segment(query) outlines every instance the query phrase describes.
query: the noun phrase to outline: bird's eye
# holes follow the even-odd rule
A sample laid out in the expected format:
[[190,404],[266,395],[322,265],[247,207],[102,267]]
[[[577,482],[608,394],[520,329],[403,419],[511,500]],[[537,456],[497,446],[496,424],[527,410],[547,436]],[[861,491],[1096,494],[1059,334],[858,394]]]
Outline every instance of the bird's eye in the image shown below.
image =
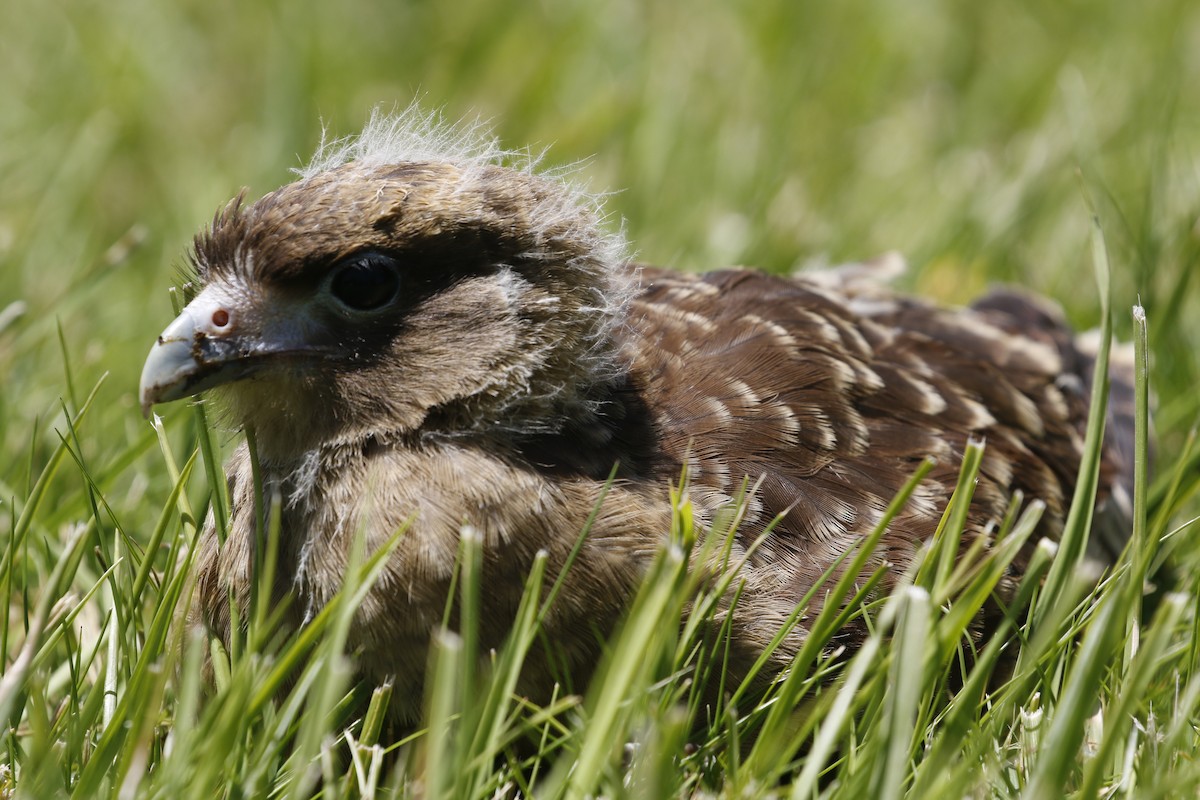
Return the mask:
[[395,263],[385,256],[377,254],[368,254],[355,257],[337,267],[329,286],[330,293],[339,301],[352,310],[367,311],[379,309],[394,299],[398,292],[400,280]]

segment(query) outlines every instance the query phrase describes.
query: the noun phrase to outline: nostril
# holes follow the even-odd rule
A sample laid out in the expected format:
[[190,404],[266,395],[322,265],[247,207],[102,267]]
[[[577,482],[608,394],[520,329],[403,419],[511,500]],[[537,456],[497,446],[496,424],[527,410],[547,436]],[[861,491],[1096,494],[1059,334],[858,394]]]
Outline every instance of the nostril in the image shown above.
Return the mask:
[[230,323],[230,315],[228,311],[222,308],[217,308],[212,314],[211,320],[214,327],[221,329],[225,328]]

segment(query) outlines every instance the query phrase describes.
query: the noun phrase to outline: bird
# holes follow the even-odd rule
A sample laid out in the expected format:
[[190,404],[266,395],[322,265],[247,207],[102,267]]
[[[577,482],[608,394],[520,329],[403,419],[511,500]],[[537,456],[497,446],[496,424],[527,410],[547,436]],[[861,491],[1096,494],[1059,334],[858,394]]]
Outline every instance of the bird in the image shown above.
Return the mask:
[[[557,657],[526,663],[517,690],[530,698],[549,698],[562,667],[585,682],[600,656],[603,634],[617,624],[672,527],[671,485],[682,475],[701,531],[740,501],[745,512],[730,545],[740,560],[740,593],[729,628],[733,670],[747,670],[824,571],[877,525],[894,496],[926,458],[936,462],[888,529],[870,563],[903,574],[931,537],[953,490],[968,443],[987,441],[965,529],[968,541],[987,540],[1017,493],[1045,504],[1037,535],[1054,538],[1062,528],[1081,460],[1095,355],[1053,302],[1018,289],[997,287],[967,307],[945,307],[890,288],[903,260],[894,253],[861,263],[782,276],[738,267],[687,273],[641,264],[632,257],[621,224],[569,172],[542,169],[541,158],[505,150],[485,125],[444,123],[438,115],[412,110],[374,114],[360,135],[324,143],[295,181],[248,203],[245,190],[216,213],[191,246],[190,301],[153,343],[140,380],[142,408],[205,393],[232,428],[252,430],[264,493],[281,498],[277,593],[288,596],[291,625],[303,626],[336,596],[357,539],[370,553],[403,527],[405,531],[355,614],[347,643],[363,680],[394,683],[393,714],[408,721],[418,718],[431,639],[443,622],[461,540],[468,530],[482,542],[484,589],[480,623],[482,653],[502,644],[536,558],[555,575],[579,548],[543,630]],[[238,620],[248,620],[257,507],[253,455],[243,441],[226,463],[231,511],[223,543],[211,514],[197,545],[194,623],[228,644]],[[1121,441],[1133,424],[1111,411],[1098,492],[1101,507],[1127,509],[1132,464]],[[778,673],[803,641],[803,625],[771,655]],[[1108,540],[1090,546],[1112,561],[1128,533],[1118,522]]]

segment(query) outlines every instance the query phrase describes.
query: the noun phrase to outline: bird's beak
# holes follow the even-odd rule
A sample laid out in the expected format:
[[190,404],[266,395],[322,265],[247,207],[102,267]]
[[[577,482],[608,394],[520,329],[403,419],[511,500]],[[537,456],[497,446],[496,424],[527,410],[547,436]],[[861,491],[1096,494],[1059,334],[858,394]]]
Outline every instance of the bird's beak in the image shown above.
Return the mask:
[[206,389],[242,378],[253,371],[262,349],[251,344],[255,338],[241,331],[235,306],[211,290],[205,290],[193,300],[159,336],[147,356],[140,379],[140,398],[143,414],[147,417],[152,405],[194,395]]

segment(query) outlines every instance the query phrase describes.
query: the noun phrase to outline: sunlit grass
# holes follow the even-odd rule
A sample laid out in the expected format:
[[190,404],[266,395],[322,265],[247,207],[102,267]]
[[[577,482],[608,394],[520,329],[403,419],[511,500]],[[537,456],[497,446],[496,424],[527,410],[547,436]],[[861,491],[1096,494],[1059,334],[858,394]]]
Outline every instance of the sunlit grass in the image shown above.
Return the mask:
[[[707,796],[950,797],[1181,796],[1200,782],[1200,561],[1193,520],[1199,514],[1200,298],[1193,269],[1200,258],[1200,109],[1187,94],[1200,80],[1195,3],[907,4],[870,0],[800,6],[790,2],[463,4],[112,2],[0,6],[0,375],[0,586],[8,611],[0,628],[0,794],[28,797]],[[133,392],[143,357],[172,310],[166,292],[192,232],[245,183],[257,194],[284,182],[318,142],[322,119],[339,135],[359,128],[375,104],[405,106],[416,93],[451,116],[489,116],[508,147],[551,145],[550,164],[575,163],[625,224],[640,259],[695,270],[742,262],[777,271],[900,250],[912,263],[907,288],[961,303],[993,281],[1013,281],[1055,297],[1080,328],[1106,327],[1137,346],[1139,466],[1131,548],[1104,576],[1081,562],[1094,483],[1095,431],[1063,543],[1030,542],[1040,505],[1014,505],[992,548],[954,562],[977,450],[968,451],[960,488],[922,564],[881,595],[882,578],[829,580],[803,623],[810,637],[789,671],[769,687],[736,684],[725,670],[721,597],[737,596],[736,569],[702,582],[689,563],[723,564],[723,536],[693,530],[685,486],[677,487],[675,528],[590,687],[537,709],[511,693],[558,577],[535,567],[512,635],[487,666],[480,666],[473,610],[483,599],[476,540],[464,535],[456,594],[464,614],[436,640],[422,726],[397,733],[385,722],[390,690],[355,686],[342,645],[352,608],[387,553],[360,553],[341,596],[302,633],[280,631],[276,612],[260,601],[228,652],[188,630],[192,545],[210,509],[221,526],[229,510],[220,464],[236,438],[198,406],[166,408],[162,424],[143,421]],[[990,640],[975,641],[968,630],[1018,551],[1030,555],[1024,576]],[[826,646],[851,618],[871,631],[855,653]],[[276,513],[261,526],[261,586],[270,585]],[[868,560],[874,539],[846,556],[851,576]]]

